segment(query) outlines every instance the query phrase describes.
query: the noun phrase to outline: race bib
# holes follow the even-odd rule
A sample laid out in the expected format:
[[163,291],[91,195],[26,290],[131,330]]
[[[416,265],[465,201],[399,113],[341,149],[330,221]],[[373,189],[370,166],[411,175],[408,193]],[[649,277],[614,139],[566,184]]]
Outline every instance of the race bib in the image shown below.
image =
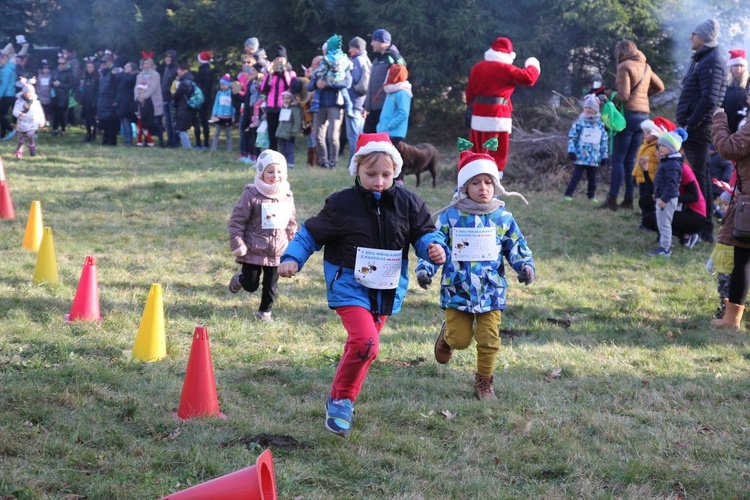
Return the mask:
[[402,261],[402,250],[387,250],[367,248],[357,248],[357,252],[354,275],[357,282],[368,288],[375,289],[394,289],[398,286],[400,277]]
[[499,253],[499,249],[496,240],[497,231],[496,227],[488,227],[486,228],[451,228],[451,235],[452,245],[451,258],[455,261],[480,261],[497,260]]
[[50,78],[48,77],[41,77],[40,80],[40,86],[49,86],[50,84]]
[[231,106],[231,96],[228,96],[222,95],[220,96],[219,97],[219,105],[222,106]]
[[279,117],[279,121],[289,121],[291,118],[291,112],[292,112],[290,108],[283,108],[280,110]]
[[262,218],[261,229],[285,229],[287,226],[291,217],[293,208],[293,204],[284,202],[285,203],[261,203],[261,214]]
[[598,129],[584,128],[581,134],[581,140],[583,143],[594,144],[599,144],[601,140],[602,131]]

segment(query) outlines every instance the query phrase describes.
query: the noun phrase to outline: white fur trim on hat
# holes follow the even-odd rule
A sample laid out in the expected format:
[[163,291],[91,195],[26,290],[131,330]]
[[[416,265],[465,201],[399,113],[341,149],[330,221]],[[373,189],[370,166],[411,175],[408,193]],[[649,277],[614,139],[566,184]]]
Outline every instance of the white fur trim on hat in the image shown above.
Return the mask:
[[666,132],[664,129],[658,126],[651,120],[645,120],[640,124],[641,128],[646,134],[653,135],[659,137]]
[[727,63],[727,67],[736,66],[743,66],[747,67],[748,65],[748,60],[744,58],[740,57],[736,58],[728,59]]
[[497,51],[491,49],[491,48],[484,52],[484,59],[488,61],[493,61],[500,62],[508,64],[512,64],[516,56],[515,52],[508,53],[504,53]]
[[495,185],[495,195],[500,191],[500,182],[497,165],[494,161],[484,158],[479,158],[464,165],[458,172],[457,183],[460,191],[465,191],[465,185],[474,177],[481,174],[486,174],[491,176]]
[[279,164],[282,168],[283,172],[286,173],[287,167],[287,162],[284,156],[278,152],[270,149],[266,149],[262,151],[258,157],[255,165],[258,173],[262,173],[269,164]]
[[394,178],[399,176],[401,172],[403,164],[403,160],[397,149],[392,143],[383,141],[372,141],[367,143],[358,149],[350,162],[349,171],[352,176],[356,176],[357,174],[358,164],[362,156],[375,152],[385,152],[393,159],[395,166]]

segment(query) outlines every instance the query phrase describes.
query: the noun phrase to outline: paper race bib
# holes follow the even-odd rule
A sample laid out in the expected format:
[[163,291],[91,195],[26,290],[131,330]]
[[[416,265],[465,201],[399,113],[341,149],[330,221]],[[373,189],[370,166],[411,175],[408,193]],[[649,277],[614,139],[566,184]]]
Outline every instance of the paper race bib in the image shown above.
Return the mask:
[[401,272],[402,254],[402,250],[387,250],[367,248],[357,248],[357,252],[354,275],[357,282],[368,288],[375,289],[393,289],[397,288],[399,281]]
[[479,261],[496,260],[499,254],[499,250],[496,239],[497,231],[496,227],[489,227],[485,228],[451,228],[451,235],[452,246],[451,257],[453,261]]
[[261,225],[262,229],[286,229],[292,214],[293,204],[291,203],[284,202],[282,203],[261,203],[261,213],[262,221]]
[[222,106],[231,106],[232,102],[231,101],[231,96],[228,96],[222,95],[220,96],[219,97],[219,105]]
[[583,143],[594,144],[599,144],[601,141],[602,131],[598,129],[584,128],[581,134],[581,140]]
[[40,86],[49,86],[50,84],[50,78],[48,77],[41,77],[40,80]]
[[280,110],[279,117],[279,121],[289,121],[291,118],[291,114],[292,112],[290,108],[283,108]]

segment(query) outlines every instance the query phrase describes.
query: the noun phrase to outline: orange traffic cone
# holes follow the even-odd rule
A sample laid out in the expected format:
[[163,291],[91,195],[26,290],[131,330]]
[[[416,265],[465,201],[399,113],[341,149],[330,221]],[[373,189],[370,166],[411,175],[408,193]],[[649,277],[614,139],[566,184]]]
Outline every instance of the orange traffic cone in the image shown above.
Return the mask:
[[23,240],[22,247],[34,252],[38,252],[42,241],[43,231],[41,205],[39,201],[32,201],[28,220],[25,233]]
[[270,449],[266,449],[258,458],[255,465],[206,482],[164,497],[160,500],[194,500],[198,499],[225,500],[274,500],[278,498],[276,489],[272,455]]
[[161,284],[152,284],[147,300],[132,351],[133,358],[148,362],[157,361],[166,357],[166,343],[162,291]]
[[64,321],[76,321],[80,320],[99,321],[102,319],[100,313],[96,266],[94,256],[88,255],[85,259],[84,264],[74,299],[69,314],[64,315]]
[[207,330],[205,326],[195,326],[191,350],[189,358],[180,401],[176,418],[183,420],[199,417],[218,417],[226,420],[226,416],[219,411],[218,399]]
[[46,226],[43,231],[43,235],[37,256],[37,259],[32,281],[35,284],[47,283],[54,284],[60,283],[56,261],[56,256],[54,246],[52,229]]
[[0,157],[0,219],[4,219],[11,220],[15,218],[15,212],[5,176],[2,160]]

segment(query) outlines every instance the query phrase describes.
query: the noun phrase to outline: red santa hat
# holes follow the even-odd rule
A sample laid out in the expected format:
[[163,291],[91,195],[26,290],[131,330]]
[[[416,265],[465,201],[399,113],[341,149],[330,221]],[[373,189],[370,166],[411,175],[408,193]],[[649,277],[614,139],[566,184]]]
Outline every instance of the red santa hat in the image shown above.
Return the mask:
[[730,57],[727,63],[727,67],[736,66],[743,66],[748,67],[748,62],[746,58],[746,54],[745,50],[739,49],[735,49],[733,50],[729,50]]
[[210,51],[205,51],[198,54],[197,58],[199,62],[199,63],[203,64],[213,62],[213,55]]
[[515,52],[513,52],[513,46],[510,39],[503,37],[498,37],[492,44],[490,48],[485,52],[484,57],[485,60],[503,62],[509,64],[513,62],[516,56]]
[[490,155],[482,153],[474,153],[467,150],[460,153],[458,167],[458,176],[457,181],[459,192],[465,194],[466,190],[466,184],[474,177],[481,174],[486,174],[491,177],[495,186],[495,194],[497,195],[501,188],[499,174],[499,170],[495,161]]
[[356,151],[350,162],[349,171],[352,176],[356,176],[359,163],[362,157],[374,152],[385,152],[391,157],[395,165],[394,178],[399,176],[403,165],[403,159],[398,151],[391,141],[389,135],[384,133],[360,134],[356,146]]
[[656,116],[653,121],[651,120],[644,120],[641,124],[641,128],[645,133],[659,137],[665,133],[674,131],[676,129],[676,125],[669,120],[660,116]]

